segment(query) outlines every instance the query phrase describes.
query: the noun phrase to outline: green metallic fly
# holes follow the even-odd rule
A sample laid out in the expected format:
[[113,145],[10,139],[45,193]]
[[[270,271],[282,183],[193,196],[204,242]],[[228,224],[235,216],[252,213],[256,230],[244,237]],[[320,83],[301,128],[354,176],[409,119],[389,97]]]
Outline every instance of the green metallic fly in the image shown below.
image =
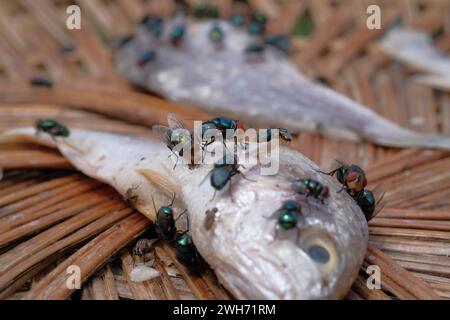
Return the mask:
[[319,199],[323,202],[324,199],[328,197],[329,193],[329,188],[321,183],[315,180],[311,179],[299,179],[292,182],[291,186],[294,191],[301,194],[308,196],[312,196],[315,198]]
[[298,216],[301,215],[301,210],[300,206],[297,201],[291,200],[289,200],[284,202],[281,209],[279,210],[278,223],[282,228],[288,230],[296,227],[298,222]]
[[185,265],[187,265],[192,270],[198,270],[202,265],[202,259],[197,250],[190,236],[184,233],[177,237],[175,246],[176,256],[179,261]]
[[369,221],[375,217],[384,207],[383,196],[384,198],[384,193],[380,191],[380,187],[376,187],[373,191],[366,189],[362,190],[357,194],[353,198],[361,209],[364,214],[367,221]]
[[67,137],[71,134],[70,133],[69,129],[55,120],[49,119],[43,119],[45,120],[40,120],[36,123],[36,127],[37,133],[43,132],[48,134],[52,136],[52,138],[59,137]]

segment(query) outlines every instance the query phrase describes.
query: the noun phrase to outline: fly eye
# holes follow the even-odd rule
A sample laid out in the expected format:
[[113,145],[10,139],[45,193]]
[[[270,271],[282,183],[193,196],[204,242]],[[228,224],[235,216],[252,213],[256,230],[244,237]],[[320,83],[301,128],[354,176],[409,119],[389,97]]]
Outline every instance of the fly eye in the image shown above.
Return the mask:
[[347,177],[347,180],[351,182],[353,182],[358,179],[358,175],[359,176],[357,172],[350,172]]
[[339,257],[336,244],[330,234],[320,229],[312,227],[312,228],[306,229],[299,231],[299,236],[298,245],[322,271],[325,275],[328,274],[339,267],[340,260]]

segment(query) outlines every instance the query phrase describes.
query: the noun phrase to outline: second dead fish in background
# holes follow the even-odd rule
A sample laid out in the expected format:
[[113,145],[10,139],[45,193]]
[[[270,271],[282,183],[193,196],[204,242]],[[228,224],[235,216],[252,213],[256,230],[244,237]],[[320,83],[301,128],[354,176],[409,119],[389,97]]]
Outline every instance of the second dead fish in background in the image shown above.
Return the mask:
[[426,84],[446,90],[450,90],[450,57],[437,49],[433,44],[433,39],[427,33],[413,29],[403,28],[396,28],[387,32],[380,43],[380,48],[387,54],[407,64],[415,69],[428,73],[415,76],[414,80],[420,83]]
[[[248,46],[260,41],[258,36],[249,34],[243,29],[235,27],[227,21],[217,20],[196,21],[178,16],[164,20],[164,29],[160,37],[156,37],[145,26],[140,25],[133,40],[119,48],[116,57],[117,70],[134,84],[159,94],[171,100],[198,106],[209,112],[241,119],[250,125],[264,127],[282,126],[292,130],[305,129],[319,132],[324,135],[354,140],[368,140],[380,145],[396,147],[410,147],[415,146],[450,149],[450,137],[418,133],[404,128],[382,117],[368,108],[328,88],[314,83],[303,77],[281,51],[271,46],[266,46],[259,54],[259,59],[247,59],[245,51]],[[186,26],[183,38],[175,47],[170,40],[170,33],[173,27],[184,21]],[[136,63],[140,51],[145,50],[155,50],[157,54],[154,60],[140,68]],[[224,35],[219,49],[210,38],[210,31],[219,26]]]

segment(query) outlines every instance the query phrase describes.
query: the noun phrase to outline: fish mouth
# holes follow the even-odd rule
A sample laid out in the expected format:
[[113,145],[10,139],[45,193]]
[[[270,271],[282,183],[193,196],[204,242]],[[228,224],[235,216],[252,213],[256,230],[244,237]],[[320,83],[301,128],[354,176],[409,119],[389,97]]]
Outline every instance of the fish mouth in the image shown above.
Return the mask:
[[[297,243],[286,239],[275,239],[264,246],[257,243],[235,247],[237,259],[227,261],[228,276],[230,268],[234,269],[232,282],[228,277],[224,281],[235,287],[234,292],[239,299],[281,299],[285,300],[330,299],[335,299],[343,296],[342,290],[336,290],[336,285],[342,274],[343,260],[334,246],[335,242],[327,232],[317,227],[301,230]],[[222,279],[220,269],[226,266],[222,266],[216,270]]]

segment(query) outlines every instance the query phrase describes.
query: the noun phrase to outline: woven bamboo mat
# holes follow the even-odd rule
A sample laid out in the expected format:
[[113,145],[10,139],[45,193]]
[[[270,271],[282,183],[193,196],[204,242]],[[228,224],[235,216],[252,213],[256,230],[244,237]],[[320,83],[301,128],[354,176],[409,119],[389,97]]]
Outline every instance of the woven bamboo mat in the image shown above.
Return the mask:
[[[128,276],[133,264],[132,248],[137,238],[153,237],[151,222],[131,208],[112,189],[77,172],[56,152],[43,147],[10,144],[0,146],[0,168],[5,168],[4,177],[0,182],[0,299],[228,299],[233,298],[219,285],[211,270],[193,273],[178,262],[171,247],[160,242],[156,247],[156,266],[162,277],[142,283],[133,283]],[[189,118],[203,119],[208,115],[135,90],[117,75],[112,62],[113,46],[121,36],[132,31],[135,24],[146,12],[171,13],[175,3],[169,0],[140,1],[136,0],[75,0],[82,10],[82,29],[70,31],[65,28],[65,8],[74,1],[56,0],[0,1],[0,131],[31,124],[41,118],[56,118],[68,126],[124,133],[145,138],[151,124],[164,123],[167,112],[177,112]],[[221,0],[220,13],[227,16],[232,7],[245,11],[254,8],[269,16],[269,33],[294,32],[292,59],[303,73],[372,108],[387,118],[417,131],[450,134],[450,94],[413,81],[414,70],[383,55],[376,43],[389,26],[399,21],[432,35],[434,44],[446,53],[450,51],[450,4],[446,0],[408,1],[317,0],[291,1],[252,0],[236,2]],[[304,132],[291,144],[326,169],[331,168],[335,159],[356,163],[366,169],[371,187],[381,184],[385,191],[387,206],[370,224],[370,246],[359,276],[346,299],[427,299],[450,298],[450,152],[415,149],[399,150],[329,139]],[[375,31],[365,28],[366,9],[369,4],[379,4],[382,8],[383,29]],[[82,268],[83,290],[69,290],[65,285],[67,267],[74,264]],[[382,272],[382,290],[369,290],[366,285],[366,267],[377,264]],[[50,88],[31,86],[30,79],[37,75],[52,79],[55,85]],[[193,6],[198,1],[186,1]]]

